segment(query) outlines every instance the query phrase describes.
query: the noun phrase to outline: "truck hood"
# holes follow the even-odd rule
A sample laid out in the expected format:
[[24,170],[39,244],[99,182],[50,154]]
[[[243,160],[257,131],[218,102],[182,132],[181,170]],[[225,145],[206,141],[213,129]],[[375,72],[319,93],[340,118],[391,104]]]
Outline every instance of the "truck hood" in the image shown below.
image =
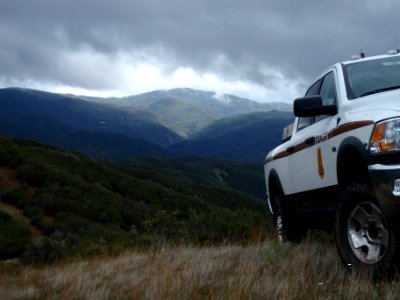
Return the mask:
[[392,117],[396,117],[400,116],[400,89],[397,90],[389,91],[355,99],[350,101],[350,106],[349,113],[353,115],[353,114],[360,115],[360,118],[372,120],[377,121],[388,118]]

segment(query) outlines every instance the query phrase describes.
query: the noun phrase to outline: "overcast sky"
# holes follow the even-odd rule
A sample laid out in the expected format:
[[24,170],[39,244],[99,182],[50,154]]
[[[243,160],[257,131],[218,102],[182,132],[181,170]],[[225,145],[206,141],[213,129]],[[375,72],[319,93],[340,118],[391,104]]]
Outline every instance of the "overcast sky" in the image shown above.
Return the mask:
[[41,89],[50,91],[105,96],[122,96],[146,92],[151,90],[184,87],[234,94],[259,101],[290,101],[304,93],[307,84],[325,68],[338,61],[346,60],[363,48],[367,55],[381,54],[400,46],[399,19],[400,1],[390,0],[291,0],[142,0],[0,0],[0,87],[16,86]]

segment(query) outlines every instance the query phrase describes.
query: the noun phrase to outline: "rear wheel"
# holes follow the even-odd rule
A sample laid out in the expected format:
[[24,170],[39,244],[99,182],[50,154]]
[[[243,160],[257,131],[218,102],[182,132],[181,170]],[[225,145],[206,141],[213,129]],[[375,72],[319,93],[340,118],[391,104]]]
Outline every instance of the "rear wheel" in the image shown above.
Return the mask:
[[373,193],[370,192],[367,185],[353,184],[346,189],[343,195],[341,203],[337,212],[335,231],[337,249],[342,260],[349,269],[360,275],[364,273],[368,276],[375,278],[385,275],[389,275],[394,270],[397,253],[397,249],[392,228],[378,204]]

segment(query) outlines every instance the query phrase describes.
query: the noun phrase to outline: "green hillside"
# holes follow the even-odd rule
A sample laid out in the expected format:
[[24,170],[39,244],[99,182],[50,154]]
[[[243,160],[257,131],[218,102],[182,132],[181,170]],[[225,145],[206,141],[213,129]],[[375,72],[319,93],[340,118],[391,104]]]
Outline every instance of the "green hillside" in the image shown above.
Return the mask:
[[143,140],[130,138],[122,134],[115,133],[91,131],[87,130],[85,131],[77,131],[69,135],[62,141],[58,145],[66,149],[74,150],[91,157],[104,160],[131,160],[140,157],[152,156],[163,157],[167,157],[173,155],[164,148],[155,144],[150,143]]
[[[250,237],[255,228],[266,225],[266,203],[224,186],[218,187],[181,176],[177,178],[164,175],[155,171],[150,175],[143,168],[143,162],[133,173],[131,166],[125,169],[53,147],[33,142],[0,137],[0,208],[0,233],[13,232],[13,234],[0,235],[0,258],[21,257],[26,262],[37,261],[48,261],[73,255],[88,255],[120,250],[134,246],[143,246],[164,241],[177,241],[203,243],[221,241],[243,241]],[[28,223],[21,222],[26,219]]]
[[199,131],[220,117],[221,116],[200,103],[196,103],[189,99],[165,93],[165,95],[154,99],[143,96],[133,98],[127,107],[151,112],[158,116],[163,125],[173,130],[182,136],[187,137]]
[[268,152],[281,143],[282,129],[293,121],[293,115],[290,113],[272,111],[270,112],[258,112],[219,120],[207,127],[202,131],[197,134],[190,140],[179,142],[170,146],[168,150],[176,155],[198,155],[224,158],[259,164],[262,164]]
[[137,177],[144,176],[158,182],[163,182],[168,181],[172,184],[177,185],[200,183],[226,189],[233,189],[255,198],[265,199],[265,186],[263,168],[263,164],[246,164],[239,162],[216,158],[192,156],[193,157],[168,158],[150,157],[138,159],[133,162],[121,162],[117,164],[129,173]]

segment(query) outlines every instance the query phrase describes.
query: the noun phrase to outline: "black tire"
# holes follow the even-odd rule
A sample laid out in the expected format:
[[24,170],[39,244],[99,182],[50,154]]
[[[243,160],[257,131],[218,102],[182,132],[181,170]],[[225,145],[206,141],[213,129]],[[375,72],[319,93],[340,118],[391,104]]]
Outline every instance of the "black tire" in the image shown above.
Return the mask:
[[279,241],[284,242],[289,242],[296,243],[300,242],[305,235],[305,231],[298,220],[298,218],[293,209],[286,203],[282,192],[276,192],[272,200],[273,201],[275,210],[273,215],[274,227],[277,233]]
[[395,236],[391,225],[387,220],[384,214],[379,206],[375,196],[370,190],[366,184],[352,184],[347,187],[341,198],[341,202],[336,213],[335,236],[337,250],[343,262],[347,268],[356,274],[362,276],[366,276],[375,280],[385,277],[390,278],[395,272],[398,259],[398,253]]

